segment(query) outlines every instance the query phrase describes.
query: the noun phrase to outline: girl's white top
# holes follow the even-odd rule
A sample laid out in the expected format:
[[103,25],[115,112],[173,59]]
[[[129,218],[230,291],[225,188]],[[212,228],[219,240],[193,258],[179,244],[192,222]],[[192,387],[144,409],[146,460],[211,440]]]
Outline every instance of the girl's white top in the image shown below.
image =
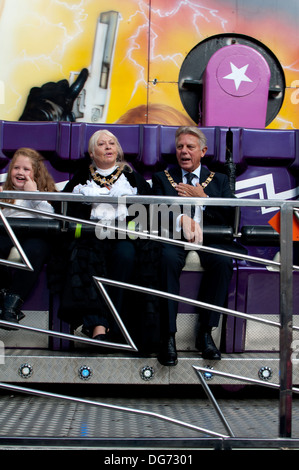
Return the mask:
[[17,199],[14,204],[15,208],[3,208],[2,211],[5,217],[9,217],[32,218],[42,218],[46,217],[46,216],[21,210],[17,206],[36,210],[45,212],[54,213],[54,209],[51,204],[46,201],[33,200],[29,200]]

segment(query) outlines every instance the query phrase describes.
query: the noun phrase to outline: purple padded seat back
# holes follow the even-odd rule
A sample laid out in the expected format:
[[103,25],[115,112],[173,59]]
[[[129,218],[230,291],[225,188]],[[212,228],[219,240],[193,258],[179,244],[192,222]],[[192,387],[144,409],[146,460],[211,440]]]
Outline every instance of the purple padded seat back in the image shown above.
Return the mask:
[[[227,128],[213,127],[201,127],[200,130],[206,135],[208,149],[206,154],[202,161],[202,164],[212,169],[223,170],[222,166],[226,161],[226,135],[228,130]],[[165,169],[168,165],[176,164],[175,134],[178,127],[173,126],[160,126],[160,135],[159,139],[160,143],[160,154],[161,164]]]
[[18,147],[30,147],[40,151],[56,154],[59,158],[68,159],[69,155],[70,123],[46,122],[26,122],[0,121],[0,144],[1,142],[0,151],[1,157],[10,156]]
[[[40,152],[45,159],[45,164],[56,182],[59,183],[69,179],[69,174],[67,170],[67,160],[69,159],[70,139],[70,128],[69,123],[47,122],[18,122],[0,121],[0,159],[1,173],[6,173],[10,161],[15,151],[21,147],[30,147]],[[52,166],[51,161],[53,162],[54,166]]]
[[88,153],[88,145],[90,137],[97,131],[102,129],[106,129],[113,133],[118,139],[128,161],[134,160],[139,154],[140,150],[140,125],[128,125],[106,124],[78,123],[72,123],[70,151],[71,159],[77,159],[84,158]]
[[[280,130],[238,129],[232,129],[233,137],[233,160],[236,165],[237,178],[235,194],[239,198],[264,199],[284,199],[286,200],[295,198],[297,194],[297,182],[292,168],[296,163],[296,146],[295,131],[291,130]],[[269,226],[268,221],[277,213],[277,209],[264,207],[241,207],[240,227],[251,225],[260,225]],[[265,248],[264,249],[272,258],[277,250],[276,248]],[[259,248],[250,247],[249,253],[261,255]]]
[[145,124],[140,126],[141,134],[141,145],[140,152],[135,163],[136,170],[140,172],[147,180],[151,180],[153,173],[160,171],[163,167],[160,157],[160,125],[156,124]]

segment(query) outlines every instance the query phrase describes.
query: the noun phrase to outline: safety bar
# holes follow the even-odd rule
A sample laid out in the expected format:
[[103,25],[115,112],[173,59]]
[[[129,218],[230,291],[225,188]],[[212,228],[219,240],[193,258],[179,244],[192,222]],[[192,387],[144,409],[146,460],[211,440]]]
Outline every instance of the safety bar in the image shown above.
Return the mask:
[[[66,233],[71,238],[75,238],[77,231],[78,223],[74,222],[67,222],[64,225],[63,221],[40,218],[17,218],[9,217],[9,222],[10,226],[16,235],[20,234],[28,236],[39,235],[57,235],[62,232]],[[204,243],[208,242],[211,243],[219,241],[223,243],[229,243],[233,241],[233,229],[229,226],[222,226],[210,225],[203,228]],[[95,237],[95,227],[83,225],[80,229],[80,238]],[[5,226],[0,222],[0,234],[5,233]],[[134,231],[138,232],[138,228]]]
[[[190,249],[201,249],[202,251],[218,253],[226,256],[267,265],[279,267],[281,262],[246,255],[231,251],[227,252],[206,246],[202,245],[195,245],[191,243],[160,236],[151,233],[139,232],[120,227],[106,225],[95,221],[76,218],[49,212],[45,212],[10,204],[5,202],[1,202],[4,192],[0,194],[0,207],[16,208],[36,215],[40,217],[43,216],[65,221],[78,223],[84,225],[96,227],[102,227],[106,229],[116,230],[121,233],[125,233],[162,242],[180,245]],[[137,203],[147,205],[162,203],[164,205],[178,205],[177,197],[139,196],[129,196],[120,198],[114,197],[109,197],[110,204],[132,204]],[[99,202],[103,202],[107,203],[107,198],[104,196],[92,196],[74,195],[70,193],[61,193],[60,196],[64,203],[70,201],[74,202],[79,201],[83,203]],[[270,200],[264,201],[262,204],[260,200],[248,200],[228,199],[225,199],[225,205],[240,205],[245,206],[247,201],[249,206],[273,206],[278,209],[277,204],[284,204],[286,201]],[[59,196],[57,193],[44,193],[28,192],[24,194],[24,199],[55,200],[57,201]],[[197,201],[197,205],[210,205],[219,206],[223,205],[223,198],[204,198],[207,202],[200,199]],[[195,203],[193,199],[194,198],[180,197],[180,205]],[[22,192],[11,191],[11,197],[14,192],[15,197],[22,198]],[[6,191],[5,198],[7,199],[10,193]],[[299,270],[299,266],[293,266],[293,269]],[[287,204],[299,204],[291,201]],[[37,197],[39,193],[41,197]]]
[[270,226],[256,225],[251,225],[247,226],[242,226],[240,233],[240,241],[246,245],[256,245],[260,246],[279,245],[280,241],[280,237],[278,232],[274,228]]

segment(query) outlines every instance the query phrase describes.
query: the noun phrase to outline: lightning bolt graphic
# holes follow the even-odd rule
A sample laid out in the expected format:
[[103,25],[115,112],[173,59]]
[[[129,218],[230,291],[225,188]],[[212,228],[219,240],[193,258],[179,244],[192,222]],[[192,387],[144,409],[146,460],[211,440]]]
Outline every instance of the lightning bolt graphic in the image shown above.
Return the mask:
[[128,18],[129,23],[139,15],[142,19],[143,23],[138,27],[133,35],[128,39],[129,45],[126,55],[126,59],[130,61],[138,71],[138,78],[132,91],[131,98],[132,99],[140,85],[147,88],[149,81],[147,76],[148,72],[147,68],[139,64],[134,57],[134,52],[142,49],[143,38],[142,33],[149,30],[150,38],[149,58],[150,64],[156,61],[171,62],[179,69],[181,62],[184,57],[182,53],[177,53],[164,55],[157,52],[158,46],[158,41],[161,31],[161,27],[159,27],[159,20],[168,18],[174,18],[181,15],[184,7],[184,19],[186,19],[186,9],[189,11],[191,23],[195,29],[197,36],[204,38],[201,32],[200,23],[202,21],[209,23],[216,21],[220,23],[221,30],[225,31],[227,20],[219,15],[218,10],[208,8],[190,0],[179,0],[173,8],[164,10],[160,7],[156,9],[151,8],[150,17],[149,19],[148,4],[142,0],[138,4],[138,8],[135,13]]
[[[49,27],[62,32],[62,39],[58,41],[50,52],[46,54],[32,55],[25,49],[21,50],[14,60],[10,61],[5,70],[3,80],[7,86],[16,97],[16,101],[14,106],[7,110],[8,114],[16,111],[19,103],[22,99],[22,95],[13,87],[11,78],[23,64],[30,63],[34,70],[40,71],[45,63],[50,64],[52,68],[62,71],[63,57],[69,44],[81,34],[84,30],[83,23],[87,20],[88,16],[85,12],[86,5],[83,0],[76,4],[70,4],[66,1],[52,0],[49,5],[47,11],[41,13],[34,11],[30,12],[32,20],[38,20],[39,26],[46,30]],[[54,23],[48,20],[47,12],[58,7],[72,13],[72,29],[73,33],[70,33],[69,29],[62,21]],[[7,16],[15,17],[15,11],[8,12],[10,8],[13,9],[14,5],[7,2],[6,7],[8,10]],[[31,28],[37,28],[36,23]]]

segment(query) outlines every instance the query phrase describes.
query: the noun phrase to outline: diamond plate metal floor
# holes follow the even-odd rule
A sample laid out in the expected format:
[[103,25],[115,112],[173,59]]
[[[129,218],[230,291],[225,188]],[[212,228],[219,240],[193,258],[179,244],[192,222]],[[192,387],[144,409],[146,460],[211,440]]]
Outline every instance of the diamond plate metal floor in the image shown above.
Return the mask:
[[[93,404],[80,403],[63,399],[19,394],[0,391],[0,448],[12,439],[22,438],[21,443],[25,445],[26,439],[35,438],[43,439],[52,438],[64,441],[71,439],[80,439],[80,445],[84,447],[84,442],[91,439],[113,440],[122,439],[186,440],[191,439],[209,439],[214,436],[152,416],[146,416],[130,412],[107,408]],[[163,396],[149,396],[149,391],[142,397],[142,390],[132,391],[122,387],[119,391],[127,396],[120,398],[115,396],[115,389],[112,395],[100,393],[87,399],[93,402],[151,412],[217,433],[227,435],[227,431],[210,401],[201,393],[188,394],[184,389],[173,389],[173,397],[169,391]],[[277,439],[279,432],[279,396],[252,396],[247,391],[245,396],[241,393],[232,393],[216,398],[223,414],[233,432],[236,439]],[[299,399],[293,399],[293,416],[292,439],[299,439]]]

